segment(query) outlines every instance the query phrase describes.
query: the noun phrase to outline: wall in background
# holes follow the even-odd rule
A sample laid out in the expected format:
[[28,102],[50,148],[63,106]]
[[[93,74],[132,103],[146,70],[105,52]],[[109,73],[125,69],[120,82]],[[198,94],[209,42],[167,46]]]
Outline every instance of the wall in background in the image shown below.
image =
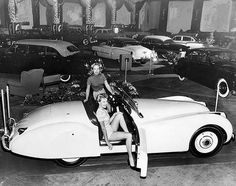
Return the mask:
[[75,2],[65,2],[62,9],[63,9],[63,22],[68,23],[70,25],[82,25],[83,20],[82,19],[83,16],[82,7],[77,1],[77,3]]
[[168,10],[167,29],[168,32],[177,33],[182,29],[184,31],[191,29],[191,25],[193,8],[193,1],[170,1],[169,4]]
[[92,19],[94,22],[96,27],[105,27],[106,25],[106,4],[103,2],[99,3],[97,3],[97,4],[92,10]]
[[209,31],[213,32],[214,31],[223,32],[227,32],[229,31],[230,21],[231,14],[232,2],[231,0],[212,0],[210,1],[205,1],[203,4],[202,16],[201,20],[200,29],[202,31]]
[[117,11],[117,15],[116,22],[118,24],[122,24],[127,25],[131,24],[131,14],[128,10],[124,4],[123,4],[121,8]]
[[138,27],[142,30],[146,31],[152,29],[157,29],[159,28],[159,24],[160,12],[161,2],[159,1],[151,1],[149,2],[145,2],[139,13],[139,25]]
[[33,24],[33,20],[32,5],[31,0],[23,0],[19,1],[16,1],[16,6],[17,10],[16,14],[17,20],[15,21],[20,22],[27,22],[30,24],[28,25],[23,25],[22,28],[24,29],[28,29],[32,28]]

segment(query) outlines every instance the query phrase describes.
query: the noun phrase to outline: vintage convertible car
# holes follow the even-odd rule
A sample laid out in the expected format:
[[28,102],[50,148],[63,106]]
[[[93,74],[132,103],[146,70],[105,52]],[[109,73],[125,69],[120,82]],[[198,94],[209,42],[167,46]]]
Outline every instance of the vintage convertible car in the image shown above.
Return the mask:
[[[223,112],[212,112],[206,107],[204,102],[198,102],[188,97],[182,96],[177,96],[155,99],[138,99],[134,100],[125,93],[120,87],[114,86],[115,95],[110,96],[110,104],[114,110],[119,109],[123,114],[128,126],[129,131],[133,134],[133,141],[132,150],[137,156],[136,167],[141,169],[141,177],[145,177],[147,173],[148,161],[148,154],[155,153],[178,152],[182,152],[190,150],[192,154],[198,157],[208,157],[216,154],[221,149],[224,144],[234,139],[234,135],[232,125]],[[81,101],[71,101],[47,105],[39,108],[33,111],[17,122],[10,116],[9,112],[3,110],[4,121],[4,134],[2,137],[2,144],[5,149],[17,154],[30,157],[45,159],[56,159],[59,164],[66,166],[74,166],[83,163],[87,157],[98,157],[103,154],[126,153],[126,147],[124,141],[113,141],[113,149],[109,150],[103,138],[100,126],[95,115],[97,105],[90,101],[85,103]],[[9,99],[7,99],[7,110],[9,111]],[[3,104],[4,103],[3,94],[3,90],[1,90]],[[7,95],[9,94],[7,89]]]
[[236,95],[236,52],[232,50],[228,49],[220,48],[208,47],[210,48],[202,48],[189,50],[186,54],[185,58],[180,59],[174,67],[175,73],[179,75],[180,80],[184,80],[185,77],[191,80],[213,89],[217,90],[217,86],[219,86],[219,95],[222,97],[227,97],[231,93],[232,95]]
[[116,37],[104,43],[102,43],[98,46],[93,46],[92,49],[99,57],[108,58],[106,59],[120,60],[120,55],[125,54],[131,54],[133,59],[133,62],[141,63],[143,64],[150,60],[151,57],[153,57],[153,60],[156,61],[156,53],[149,49],[140,45],[139,42],[134,39],[125,37]]
[[14,42],[9,48],[4,50],[0,51],[0,73],[6,73],[19,74],[23,71],[32,69],[37,68],[43,68],[46,75],[51,75],[60,74],[61,80],[65,82],[69,80],[72,75],[77,75],[86,76],[90,70],[90,66],[92,63],[100,61],[102,63],[101,59],[97,57],[90,54],[87,54],[79,49],[71,43],[69,42],[59,40],[37,39],[25,39]]

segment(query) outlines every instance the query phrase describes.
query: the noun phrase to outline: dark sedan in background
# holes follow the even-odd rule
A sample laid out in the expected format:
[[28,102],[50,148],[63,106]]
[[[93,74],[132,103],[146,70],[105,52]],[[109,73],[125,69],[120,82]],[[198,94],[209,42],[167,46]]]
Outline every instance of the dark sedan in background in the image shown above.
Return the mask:
[[61,74],[61,81],[68,81],[72,75],[81,76],[86,76],[90,70],[90,65],[95,62],[101,61],[98,57],[91,55],[81,51],[75,46],[71,43],[59,40],[35,39],[27,39],[14,42],[11,46],[5,50],[1,51],[0,56],[0,73],[6,73],[19,74],[23,71],[38,68],[43,68],[46,75],[50,75]]
[[189,50],[184,58],[181,58],[175,66],[174,69],[176,73],[183,81],[184,77],[185,77],[196,82],[208,87],[212,89],[217,89],[217,85],[219,88],[219,95],[222,97],[226,97],[231,93],[236,96],[236,51],[220,48],[211,48],[202,48]]
[[[189,48],[190,47],[181,44],[175,43],[171,38],[167,36],[157,35],[150,35],[144,37],[141,42],[141,45],[148,48],[152,50],[153,48],[160,58],[167,58],[169,62],[175,62],[175,61],[179,56],[180,52],[185,53]],[[184,55],[180,56],[183,57],[184,57]]]

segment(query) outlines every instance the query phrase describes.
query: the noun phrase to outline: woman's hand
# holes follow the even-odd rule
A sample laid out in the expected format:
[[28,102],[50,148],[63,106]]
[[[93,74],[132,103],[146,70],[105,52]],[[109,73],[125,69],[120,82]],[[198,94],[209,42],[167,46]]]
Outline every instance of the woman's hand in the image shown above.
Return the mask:
[[84,98],[84,102],[87,102],[88,101],[87,97],[85,100]]
[[107,143],[109,150],[112,150],[113,147],[111,143],[109,142]]

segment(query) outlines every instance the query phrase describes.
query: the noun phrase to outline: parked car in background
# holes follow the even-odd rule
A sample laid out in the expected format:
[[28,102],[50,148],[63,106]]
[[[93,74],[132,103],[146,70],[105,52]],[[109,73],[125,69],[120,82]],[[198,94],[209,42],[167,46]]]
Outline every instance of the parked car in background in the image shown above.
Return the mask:
[[198,41],[195,37],[186,35],[182,35],[178,34],[179,35],[176,35],[172,38],[175,43],[181,44],[187,46],[191,49],[198,48],[202,48],[206,46],[207,45],[202,42]]
[[[148,168],[148,155],[156,153],[169,153],[190,151],[194,156],[201,157],[209,157],[218,153],[224,145],[231,141],[234,137],[233,129],[232,125],[223,112],[211,112],[203,102],[198,102],[188,97],[182,96],[175,96],[156,99],[138,99],[134,100],[130,97],[119,87],[113,86],[114,93],[109,102],[115,113],[119,107],[119,111],[123,113],[128,129],[133,134],[132,143],[132,150],[135,154],[136,162],[135,166],[141,170],[140,177],[146,177]],[[99,157],[105,154],[127,153],[125,141],[111,141],[113,148],[109,149],[103,138],[102,130],[95,114],[94,101],[90,100],[87,102],[79,101],[75,101],[56,103],[44,106],[33,111],[17,122],[12,118],[8,120],[4,121],[4,134],[1,141],[5,149],[13,153],[32,158],[56,160],[60,165],[70,167],[83,164],[88,157]],[[9,106],[6,111],[10,110]]]
[[110,40],[115,37],[118,37],[126,35],[123,33],[115,33],[112,29],[104,28],[97,28],[94,33],[95,36],[99,43],[104,42]]
[[95,35],[91,33],[87,33],[81,29],[77,28],[67,28],[66,26],[66,28],[62,30],[61,36],[62,40],[69,42],[73,44],[78,47],[83,46],[93,45],[93,44],[97,43],[97,39]]
[[90,64],[99,61],[100,59],[90,54],[85,54],[81,51],[75,46],[71,43],[59,40],[35,39],[27,39],[14,42],[10,47],[2,51],[0,55],[0,73],[10,73],[19,74],[23,71],[38,68],[43,68],[46,75],[61,74],[61,81],[68,81],[72,75],[79,75],[83,76],[87,74],[90,69]]
[[236,51],[220,48],[201,48],[199,49],[195,49],[189,50],[186,54],[185,58],[180,59],[174,68],[175,72],[179,75],[181,80],[185,77],[189,79],[213,89],[217,90],[217,85],[219,88],[219,95],[222,97],[226,97],[231,93],[236,96]]
[[187,51],[189,47],[186,46],[181,44],[175,43],[171,38],[167,36],[155,35],[148,35],[143,38],[141,42],[141,45],[157,52],[159,58],[164,58],[168,59],[169,63],[173,63],[180,57],[184,57],[185,52]]
[[[153,51],[147,48],[140,45],[139,42],[134,39],[125,37],[116,37],[106,42],[102,43],[98,46],[93,46],[92,49],[99,57],[107,58],[108,59],[119,60],[121,54],[131,54],[132,56],[133,62],[145,64],[148,60],[149,61],[153,54]],[[155,56],[157,55],[155,54],[154,54]]]

